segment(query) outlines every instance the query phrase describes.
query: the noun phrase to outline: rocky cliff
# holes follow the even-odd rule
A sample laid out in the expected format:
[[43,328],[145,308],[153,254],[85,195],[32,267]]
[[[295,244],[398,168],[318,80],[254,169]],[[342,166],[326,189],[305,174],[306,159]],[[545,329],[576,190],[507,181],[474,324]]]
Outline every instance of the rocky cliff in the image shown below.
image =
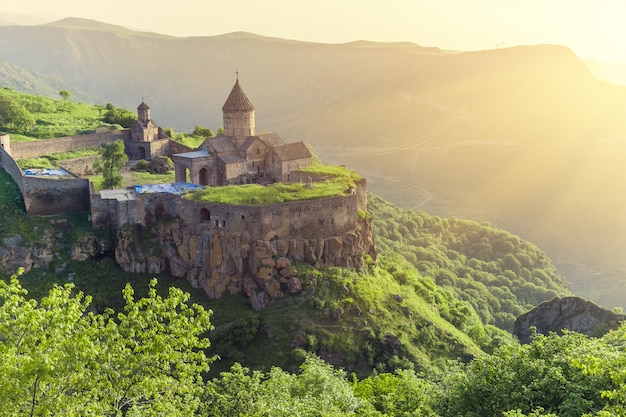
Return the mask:
[[531,339],[532,327],[536,328],[537,332],[541,334],[547,334],[551,332],[559,332],[565,329],[594,336],[599,336],[609,330],[617,327],[626,317],[601,308],[593,303],[578,297],[559,297],[541,304],[534,309],[518,317],[514,325],[513,334],[523,343],[529,343]]
[[204,289],[210,298],[218,298],[225,294],[245,293],[255,310],[260,310],[273,298],[283,297],[286,293],[314,292],[316,283],[312,280],[299,274],[292,261],[304,262],[315,265],[326,265],[362,269],[367,253],[375,259],[376,253],[369,219],[362,219],[357,230],[341,236],[320,237],[313,239],[291,239],[253,240],[244,234],[221,231],[201,232],[180,220],[164,223],[149,229],[138,225],[126,226],[119,231],[115,254],[116,261],[126,272],[143,272],[157,274],[168,270],[174,277],[185,277],[193,286]]
[[27,272],[34,268],[46,268],[63,252],[62,258],[71,260],[84,261],[92,258],[105,250],[93,234],[88,234],[82,237],[77,241],[69,244],[63,241],[63,235],[57,233],[52,229],[47,229],[39,242],[27,242],[18,234],[0,239],[0,271],[7,274],[14,274],[20,269]]

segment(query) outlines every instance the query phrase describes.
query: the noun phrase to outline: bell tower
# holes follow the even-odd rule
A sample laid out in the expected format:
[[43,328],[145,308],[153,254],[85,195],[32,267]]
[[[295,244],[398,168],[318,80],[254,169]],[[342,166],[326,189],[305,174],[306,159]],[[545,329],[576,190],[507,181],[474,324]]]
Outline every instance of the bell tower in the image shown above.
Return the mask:
[[222,108],[223,112],[223,116],[224,134],[232,138],[239,148],[246,138],[255,134],[255,130],[254,107],[239,83],[237,71],[237,77],[236,82],[231,91],[225,103]]

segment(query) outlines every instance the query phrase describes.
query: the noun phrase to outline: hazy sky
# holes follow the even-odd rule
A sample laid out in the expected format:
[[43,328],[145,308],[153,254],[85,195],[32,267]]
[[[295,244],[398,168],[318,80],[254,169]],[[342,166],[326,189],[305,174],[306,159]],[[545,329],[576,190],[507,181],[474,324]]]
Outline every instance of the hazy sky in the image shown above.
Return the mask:
[[319,42],[344,42],[361,39],[379,41],[410,41],[426,46],[437,46],[445,49],[476,50],[524,44],[554,43],[569,46],[582,58],[626,61],[626,0],[350,0],[94,0],[20,0],[0,3],[0,17],[2,12],[35,15],[49,19],[68,17],[84,17],[133,28],[180,36],[216,35],[236,31],[247,31],[262,35]]

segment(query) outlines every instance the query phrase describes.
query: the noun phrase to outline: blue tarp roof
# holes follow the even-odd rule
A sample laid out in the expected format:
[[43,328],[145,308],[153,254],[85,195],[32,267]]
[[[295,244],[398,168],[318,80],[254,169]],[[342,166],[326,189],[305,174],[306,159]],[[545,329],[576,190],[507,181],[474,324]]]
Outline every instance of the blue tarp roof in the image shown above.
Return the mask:
[[178,183],[158,184],[140,185],[134,186],[134,190],[136,194],[151,193],[167,193],[179,195],[184,193],[188,191],[192,191],[202,189],[205,187],[196,184],[192,184],[184,182],[176,182]]
[[71,176],[70,173],[62,169],[43,169],[37,168],[39,169],[24,169],[23,171],[24,175],[35,176]]

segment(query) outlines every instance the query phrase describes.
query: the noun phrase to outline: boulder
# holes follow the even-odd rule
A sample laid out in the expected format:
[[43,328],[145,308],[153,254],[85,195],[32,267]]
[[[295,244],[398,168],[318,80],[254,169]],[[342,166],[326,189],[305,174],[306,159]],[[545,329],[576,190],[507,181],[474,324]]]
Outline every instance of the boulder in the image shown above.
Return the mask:
[[587,300],[577,297],[558,297],[541,304],[532,310],[518,317],[514,325],[513,334],[518,337],[521,343],[530,343],[533,326],[539,334],[547,334],[551,332],[560,332],[564,329],[593,336],[600,336],[611,329],[617,328],[626,317],[622,314],[617,314],[602,308]]

